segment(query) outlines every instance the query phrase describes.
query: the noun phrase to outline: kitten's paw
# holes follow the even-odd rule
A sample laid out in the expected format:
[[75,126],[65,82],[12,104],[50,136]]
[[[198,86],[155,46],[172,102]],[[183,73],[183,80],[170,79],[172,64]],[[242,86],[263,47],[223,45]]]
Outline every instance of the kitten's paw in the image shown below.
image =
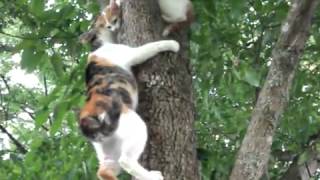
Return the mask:
[[176,41],[174,40],[170,40],[171,46],[172,48],[170,49],[174,52],[178,52],[180,48],[180,44]]
[[159,171],[150,171],[149,174],[149,179],[147,180],[163,180],[164,179],[161,172]]

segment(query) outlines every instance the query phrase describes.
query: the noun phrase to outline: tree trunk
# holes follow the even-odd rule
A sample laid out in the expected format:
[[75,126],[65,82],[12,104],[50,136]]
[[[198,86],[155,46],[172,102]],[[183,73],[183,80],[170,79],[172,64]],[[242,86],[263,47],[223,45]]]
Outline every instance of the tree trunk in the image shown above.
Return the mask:
[[[166,52],[141,65],[134,69],[139,85],[139,113],[147,123],[149,136],[149,140],[142,159],[144,166],[150,169],[161,170],[166,180],[199,180],[198,165],[196,155],[196,146],[194,126],[194,108],[192,92],[192,78],[188,55],[189,43],[186,30],[170,38],[180,41],[181,51],[177,54]],[[143,0],[127,0],[122,2],[123,15],[122,31],[118,34],[118,41],[121,43],[137,46],[145,43],[162,39],[161,32],[164,27],[157,1]]]
[[233,169],[229,180],[257,180],[261,178],[267,167],[270,155],[270,151],[275,131],[279,122],[280,117],[289,100],[289,93],[296,69],[298,65],[300,56],[308,36],[312,17],[319,2],[318,0],[295,0],[286,20],[282,27],[280,36],[272,55],[273,60],[270,67],[269,72],[264,85],[261,91],[252,115],[250,124],[241,146]]

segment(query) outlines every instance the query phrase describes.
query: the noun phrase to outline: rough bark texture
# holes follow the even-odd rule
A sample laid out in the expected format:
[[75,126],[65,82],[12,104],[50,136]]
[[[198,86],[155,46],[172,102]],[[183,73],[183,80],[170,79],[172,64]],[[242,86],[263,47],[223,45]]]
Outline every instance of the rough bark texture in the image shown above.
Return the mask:
[[307,161],[301,164],[298,163],[299,156],[296,157],[293,162],[290,166],[288,170],[286,172],[281,178],[281,180],[308,180],[312,178],[317,173],[317,169],[319,168],[318,158],[318,154],[314,148],[314,150],[310,149],[309,156],[310,156]]
[[316,145],[320,143],[320,132],[317,133],[309,137],[308,142],[304,149],[303,153],[299,155],[296,155],[289,167],[288,169],[281,178],[281,180],[308,180],[315,176],[317,174],[317,170],[320,168],[320,164],[319,160],[320,156],[319,150]]
[[299,59],[308,36],[312,17],[319,2],[318,0],[296,0],[293,4],[286,21],[283,25],[279,39],[273,53],[272,62],[264,85],[261,91],[252,115],[250,124],[241,146],[233,169],[229,180],[256,180],[260,179],[266,169],[270,155],[270,151],[274,134],[280,118],[289,99],[289,92],[294,76],[296,68],[298,65]]
[[[196,147],[194,127],[194,110],[192,92],[192,78],[190,70],[188,54],[189,44],[186,30],[169,38],[179,40],[181,47],[179,54],[169,53],[163,53],[134,69],[137,78],[139,83],[139,113],[147,123],[148,127],[149,137],[148,144],[142,159],[143,163],[148,169],[161,170],[166,180],[199,180],[198,165],[196,155]],[[118,35],[119,42],[133,46],[141,45],[145,43],[162,39],[161,32],[164,26],[163,22],[160,16],[159,8],[156,0],[127,0],[122,3],[123,15],[123,20],[121,32]]]

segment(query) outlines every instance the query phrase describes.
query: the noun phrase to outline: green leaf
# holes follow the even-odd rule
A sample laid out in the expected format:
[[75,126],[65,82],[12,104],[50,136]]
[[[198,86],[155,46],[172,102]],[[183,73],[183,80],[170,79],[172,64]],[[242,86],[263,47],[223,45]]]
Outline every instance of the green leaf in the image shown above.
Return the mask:
[[259,78],[260,80],[258,73],[256,73],[256,71],[248,69],[246,69],[244,75],[243,80],[247,82],[248,83],[253,86],[258,87],[260,86],[260,82]]
[[22,69],[26,69],[28,73],[29,72],[34,71],[37,67],[40,62],[41,59],[44,53],[42,52],[38,52],[33,49],[29,48],[25,48],[27,49],[24,49],[23,53],[22,53],[21,66]]
[[33,48],[34,48],[34,44],[37,42],[34,40],[30,40],[26,39],[22,41],[18,44],[17,44],[15,48],[18,50],[22,49]]
[[65,6],[61,9],[60,14],[61,14],[63,18],[71,18],[73,17],[75,12],[74,10],[75,8],[71,5],[69,4]]
[[51,59],[51,61],[50,61],[53,67],[55,73],[57,77],[59,77],[63,76],[64,73],[62,60],[61,57],[56,54],[54,54]]
[[30,5],[30,9],[36,16],[41,17],[44,11],[45,5],[45,1],[43,0],[32,0]]
[[302,165],[304,163],[309,159],[309,155],[308,151],[305,151],[299,156],[298,161],[298,165]]
[[45,110],[42,110],[36,114],[35,120],[36,124],[36,127],[40,127],[42,124],[46,122],[49,116],[50,112],[48,109],[43,109]]
[[63,101],[63,102],[60,103],[56,106],[54,115],[54,119],[53,124],[50,130],[50,133],[53,134],[57,132],[61,126],[62,124],[62,122],[66,114],[68,107],[68,102]]

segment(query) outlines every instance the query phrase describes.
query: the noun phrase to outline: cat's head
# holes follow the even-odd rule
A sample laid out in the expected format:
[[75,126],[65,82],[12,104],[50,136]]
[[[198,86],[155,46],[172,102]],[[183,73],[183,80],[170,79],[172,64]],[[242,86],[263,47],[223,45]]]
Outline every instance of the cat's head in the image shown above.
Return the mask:
[[98,142],[103,140],[104,138],[109,136],[114,133],[118,126],[118,120],[120,116],[121,106],[112,97],[108,96],[95,92],[95,90],[102,87],[95,87],[92,91],[88,93],[88,97],[84,106],[81,110],[80,113],[79,121],[78,121],[80,129],[84,136],[86,136],[89,140]]
[[97,29],[106,30],[114,32],[118,30],[120,28],[121,22],[121,9],[119,5],[113,0],[111,0],[110,3],[102,12],[97,18],[95,22],[95,28]]
[[109,5],[98,15],[91,26],[91,28],[89,31],[82,34],[79,39],[82,44],[87,44],[88,42],[91,46],[93,51],[94,50],[98,48],[103,44],[107,42],[109,42],[114,43],[115,33],[120,27],[121,23],[121,14],[120,1],[116,4],[115,0],[111,0]]

